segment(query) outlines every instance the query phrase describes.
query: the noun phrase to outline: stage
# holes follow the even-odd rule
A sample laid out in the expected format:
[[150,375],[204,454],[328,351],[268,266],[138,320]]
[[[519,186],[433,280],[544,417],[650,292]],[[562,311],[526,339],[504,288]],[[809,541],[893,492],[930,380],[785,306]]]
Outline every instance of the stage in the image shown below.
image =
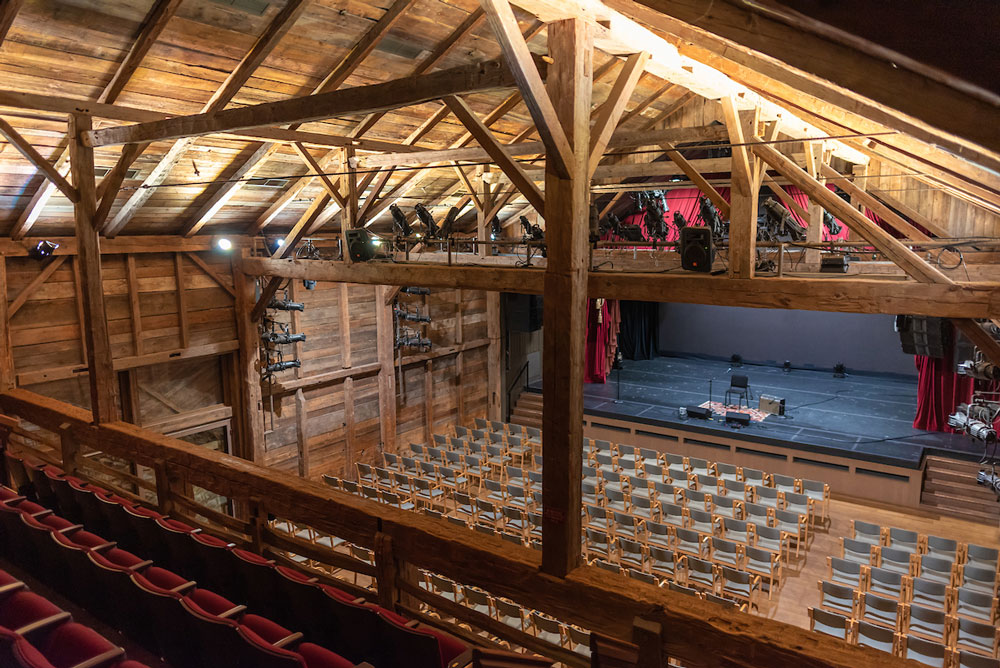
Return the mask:
[[[834,378],[830,371],[794,370],[786,373],[781,368],[746,364],[735,368],[723,361],[675,357],[658,357],[647,361],[625,361],[621,370],[612,370],[606,384],[585,384],[585,412],[589,415],[703,433],[724,433],[727,438],[754,441],[911,469],[919,468],[925,454],[937,454],[978,461],[983,448],[964,436],[917,430],[912,427],[917,391],[916,378],[848,373],[847,378]],[[713,379],[713,401],[722,402],[732,374],[747,375],[754,398],[749,404],[755,409],[761,393],[785,399],[786,416],[769,415],[766,419],[737,429],[726,425],[721,415],[711,420],[678,417],[679,406],[701,405],[709,400],[709,379]],[[540,390],[540,382],[531,388]]]

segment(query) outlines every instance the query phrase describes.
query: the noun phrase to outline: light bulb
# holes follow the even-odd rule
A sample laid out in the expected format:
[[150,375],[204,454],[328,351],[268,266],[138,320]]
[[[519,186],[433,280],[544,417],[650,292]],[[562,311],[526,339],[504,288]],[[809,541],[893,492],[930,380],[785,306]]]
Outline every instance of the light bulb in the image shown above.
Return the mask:
[[232,243],[229,239],[225,238],[220,238],[217,242],[217,246],[220,250],[227,251],[232,250]]

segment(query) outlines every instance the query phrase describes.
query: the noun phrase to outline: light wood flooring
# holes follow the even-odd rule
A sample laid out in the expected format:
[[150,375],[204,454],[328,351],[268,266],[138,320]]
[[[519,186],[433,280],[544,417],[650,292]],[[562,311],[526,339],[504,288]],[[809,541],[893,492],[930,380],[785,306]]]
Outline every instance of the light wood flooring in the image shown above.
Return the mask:
[[850,534],[850,521],[854,519],[911,530],[926,534],[1000,548],[1000,526],[991,526],[903,507],[877,505],[870,502],[834,498],[830,505],[831,522],[826,528],[816,530],[810,538],[809,549],[796,560],[793,553],[789,566],[785,570],[783,586],[769,603],[765,592],[761,597],[758,614],[805,628],[809,626],[808,607],[819,605],[820,597],[817,581],[828,578],[827,556],[840,556],[839,538]]

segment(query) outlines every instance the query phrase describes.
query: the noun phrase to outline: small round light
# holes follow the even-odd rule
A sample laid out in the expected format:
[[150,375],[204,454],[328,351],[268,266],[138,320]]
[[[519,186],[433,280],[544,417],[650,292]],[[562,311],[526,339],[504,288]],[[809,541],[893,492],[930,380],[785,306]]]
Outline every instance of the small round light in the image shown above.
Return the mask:
[[218,239],[216,244],[219,249],[224,251],[228,251],[232,249],[232,243],[229,239],[225,238]]
[[416,233],[415,236],[415,238],[420,239],[422,235],[420,233]]
[[376,246],[376,247],[381,245],[382,241],[381,239],[377,237],[373,237],[371,240],[372,245]]
[[279,238],[276,242],[276,246],[280,247],[284,245],[284,239]]

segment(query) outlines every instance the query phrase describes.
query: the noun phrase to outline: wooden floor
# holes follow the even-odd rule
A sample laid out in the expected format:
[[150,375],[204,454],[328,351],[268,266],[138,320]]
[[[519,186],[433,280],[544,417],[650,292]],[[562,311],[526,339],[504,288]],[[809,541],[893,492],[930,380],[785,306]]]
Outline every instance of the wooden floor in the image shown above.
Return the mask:
[[850,534],[850,521],[854,519],[916,531],[926,534],[1000,548],[1000,526],[992,526],[900,507],[878,506],[866,502],[833,499],[830,506],[831,522],[827,528],[815,532],[808,550],[797,562],[792,555],[790,568],[786,569],[784,585],[769,605],[765,594],[761,598],[760,615],[806,628],[809,626],[808,607],[817,606],[820,600],[817,582],[828,577],[827,556],[839,554],[839,538]]

